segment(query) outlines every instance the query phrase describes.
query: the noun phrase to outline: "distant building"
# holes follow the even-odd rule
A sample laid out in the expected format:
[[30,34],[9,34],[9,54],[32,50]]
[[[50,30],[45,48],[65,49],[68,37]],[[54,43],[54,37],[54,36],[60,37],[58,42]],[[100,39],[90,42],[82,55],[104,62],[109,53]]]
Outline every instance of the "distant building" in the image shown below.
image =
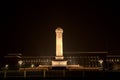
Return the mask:
[[[87,67],[101,67],[102,65],[103,69],[108,70],[120,70],[120,55],[118,54],[114,54],[114,55],[107,52],[82,52],[80,53],[70,53],[64,54],[64,59],[68,61],[67,65],[68,64],[72,64],[71,65],[75,64],[79,64],[80,66]],[[7,64],[9,65],[10,69],[18,69],[20,67],[25,67],[23,68],[30,67],[32,66],[30,65],[34,65],[34,67],[38,67],[40,65],[51,65],[52,60],[56,57],[52,56],[24,56],[21,54],[8,54],[8,55],[3,58],[5,58],[5,62],[4,65]]]
[[22,59],[22,54],[20,53],[9,53],[8,55],[4,56],[4,60],[3,67],[5,67],[5,65],[8,65],[8,69],[18,69],[19,68],[18,61]]

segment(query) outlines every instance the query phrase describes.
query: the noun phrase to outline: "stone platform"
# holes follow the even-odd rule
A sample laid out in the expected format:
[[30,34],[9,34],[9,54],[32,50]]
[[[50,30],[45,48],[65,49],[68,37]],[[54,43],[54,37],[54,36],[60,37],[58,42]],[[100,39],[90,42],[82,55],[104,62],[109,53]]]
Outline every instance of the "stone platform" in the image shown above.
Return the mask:
[[66,67],[67,65],[67,61],[65,60],[55,60],[53,61],[52,62],[52,67]]

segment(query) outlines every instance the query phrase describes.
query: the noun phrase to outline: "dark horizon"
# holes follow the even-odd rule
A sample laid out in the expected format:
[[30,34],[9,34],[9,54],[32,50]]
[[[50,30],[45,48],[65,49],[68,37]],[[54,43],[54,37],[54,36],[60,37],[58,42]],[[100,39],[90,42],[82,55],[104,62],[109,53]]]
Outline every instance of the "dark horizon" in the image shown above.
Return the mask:
[[113,53],[118,53],[120,52],[120,48],[119,43],[120,45],[119,33],[119,29],[116,27],[119,27],[119,14],[118,12],[119,8],[117,4],[118,3],[113,2],[107,3],[109,2],[95,1],[91,2],[87,1],[80,1],[78,2],[72,1],[67,2],[59,1],[50,2],[44,1],[34,2],[36,1],[28,2],[14,2],[10,1],[8,2],[2,2],[2,6],[1,11],[2,13],[1,17],[2,22],[1,25],[1,43],[0,48],[1,56],[6,55],[9,53],[21,53],[24,55],[54,55],[55,53],[55,30],[57,26],[61,26],[64,30],[63,35],[63,48],[64,52],[81,52],[88,51],[86,52],[93,51],[107,51]]

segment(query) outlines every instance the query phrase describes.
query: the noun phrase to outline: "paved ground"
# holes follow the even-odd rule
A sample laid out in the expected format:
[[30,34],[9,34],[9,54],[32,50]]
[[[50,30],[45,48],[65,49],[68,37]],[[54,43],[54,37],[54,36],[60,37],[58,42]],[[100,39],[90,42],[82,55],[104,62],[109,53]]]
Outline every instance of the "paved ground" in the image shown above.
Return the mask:
[[0,71],[0,78],[5,79],[11,79],[9,78],[14,79],[12,78],[16,79],[15,78],[23,79],[27,79],[31,78],[30,79],[34,78],[45,79],[50,79],[54,80],[52,79],[58,79],[56,80],[61,79],[73,79],[71,78],[78,79],[94,79],[99,80],[103,79],[101,80],[106,79],[112,79],[119,78],[120,80],[120,72],[118,71],[102,71],[98,70],[100,71],[96,70],[40,70],[42,71],[38,70],[40,71]]

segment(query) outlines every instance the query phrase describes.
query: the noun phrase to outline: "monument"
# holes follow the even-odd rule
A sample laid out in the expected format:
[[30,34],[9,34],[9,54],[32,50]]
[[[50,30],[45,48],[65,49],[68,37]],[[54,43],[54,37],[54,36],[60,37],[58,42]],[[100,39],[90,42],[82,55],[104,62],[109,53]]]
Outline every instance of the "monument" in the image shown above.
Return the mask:
[[52,61],[52,66],[55,67],[66,67],[67,66],[67,62],[68,61],[64,60],[63,51],[63,29],[59,27],[55,30],[56,34],[56,53],[55,60]]

